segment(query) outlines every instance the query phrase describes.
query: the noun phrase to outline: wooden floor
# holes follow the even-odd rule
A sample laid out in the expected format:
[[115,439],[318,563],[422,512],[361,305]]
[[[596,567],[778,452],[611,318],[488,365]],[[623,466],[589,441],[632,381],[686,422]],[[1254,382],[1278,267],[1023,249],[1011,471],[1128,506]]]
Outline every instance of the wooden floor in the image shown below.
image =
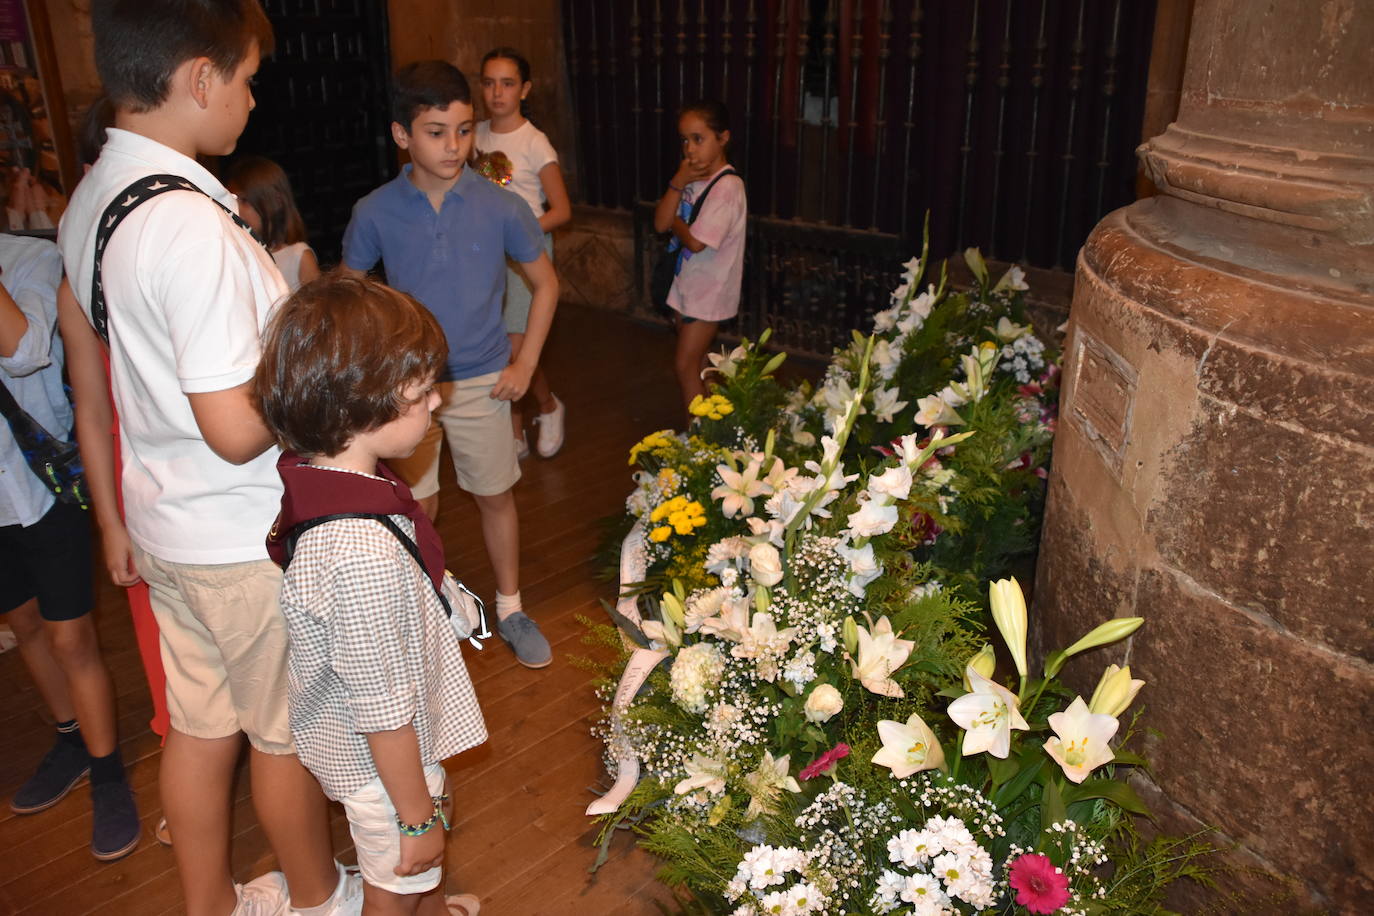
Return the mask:
[[[522,589],[525,606],[554,645],[554,663],[540,672],[523,669],[498,639],[479,652],[464,648],[491,735],[488,743],[447,763],[460,814],[449,842],[449,890],[479,894],[485,915],[659,913],[654,901],[669,896],[653,879],[655,863],[621,831],[607,866],[590,876],[596,825],[582,814],[602,773],[600,744],[588,734],[599,708],[583,672],[567,663],[569,656],[585,653],[576,614],[602,618],[599,602],[612,589],[593,580],[589,558],[597,538],[596,520],[620,509],[631,485],[626,459],[628,447],[649,430],[682,425],[671,367],[672,338],[666,331],[634,325],[611,313],[564,307],[546,354],[545,369],[568,408],[567,445],[553,460],[530,457],[516,491],[522,531]],[[122,746],[145,826],[145,840],[130,857],[101,865],[89,855],[90,806],[84,785],[47,812],[19,818],[0,805],[0,914],[175,914],[183,909],[172,856],[150,836],[161,812],[156,789],[160,755],[157,737],[148,728],[151,708],[122,594],[97,575],[99,628],[118,694]],[[0,796],[7,800],[50,746],[52,727],[16,651],[0,655]],[[489,598],[495,590],[470,498],[454,487],[451,466],[446,472],[440,523],[449,565],[480,594]],[[248,780],[241,770],[235,812],[234,871],[240,881],[276,867],[250,805]],[[354,861],[346,823],[336,805],[333,826],[340,860]]]

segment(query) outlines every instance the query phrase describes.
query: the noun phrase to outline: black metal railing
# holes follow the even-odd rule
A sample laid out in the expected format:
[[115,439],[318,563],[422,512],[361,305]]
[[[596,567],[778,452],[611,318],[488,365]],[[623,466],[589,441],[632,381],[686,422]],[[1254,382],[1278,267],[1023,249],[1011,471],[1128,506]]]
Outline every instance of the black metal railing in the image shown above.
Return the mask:
[[[758,268],[759,245],[802,245],[809,231],[846,251],[915,249],[925,212],[930,210],[932,250],[944,254],[975,244],[990,257],[1067,271],[1087,233],[1102,215],[1134,199],[1135,164],[1154,16],[1152,0],[784,0],[564,0],[563,15],[582,166],[577,192],[585,203],[626,209],[658,197],[677,160],[676,109],[686,100],[704,95],[726,101],[733,114],[732,160],[747,178],[751,216],[751,272]],[[745,295],[768,294],[773,286],[755,284]],[[874,266],[863,271],[875,278],[891,272]]]

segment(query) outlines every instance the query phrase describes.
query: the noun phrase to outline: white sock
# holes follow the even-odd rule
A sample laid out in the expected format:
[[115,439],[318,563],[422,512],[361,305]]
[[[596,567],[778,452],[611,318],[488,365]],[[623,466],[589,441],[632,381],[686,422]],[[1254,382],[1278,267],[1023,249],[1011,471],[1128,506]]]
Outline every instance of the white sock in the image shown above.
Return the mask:
[[303,908],[292,905],[292,909],[297,916],[331,916],[344,895],[346,888],[347,873],[344,866],[336,860],[335,864],[339,875],[338,883],[332,895],[325,902],[313,907]]
[[519,590],[513,595],[504,595],[498,591],[496,595],[496,608],[498,619],[504,620],[512,614],[522,612],[522,602]]

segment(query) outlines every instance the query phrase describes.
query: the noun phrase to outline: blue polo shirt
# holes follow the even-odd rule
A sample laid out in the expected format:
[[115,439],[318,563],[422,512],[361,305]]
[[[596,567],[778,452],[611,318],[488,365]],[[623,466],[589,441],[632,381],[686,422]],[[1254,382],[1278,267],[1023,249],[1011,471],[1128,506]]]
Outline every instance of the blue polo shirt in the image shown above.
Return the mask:
[[466,379],[504,369],[509,360],[510,344],[501,318],[506,278],[506,256],[525,264],[536,260],[544,252],[543,235],[527,204],[519,196],[464,168],[436,213],[425,194],[408,179],[412,166],[406,164],[399,175],[357,202],[343,238],[342,261],[353,270],[368,271],[383,261],[389,285],[416,298],[435,315],[447,336],[449,351],[445,381]]

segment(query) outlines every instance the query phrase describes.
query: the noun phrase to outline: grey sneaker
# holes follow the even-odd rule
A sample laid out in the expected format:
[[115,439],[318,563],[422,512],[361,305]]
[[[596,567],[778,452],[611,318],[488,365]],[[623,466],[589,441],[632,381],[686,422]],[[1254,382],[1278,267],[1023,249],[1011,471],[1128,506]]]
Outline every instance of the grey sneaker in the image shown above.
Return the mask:
[[89,757],[84,748],[76,748],[60,738],[41,761],[33,776],[16,792],[10,803],[11,810],[16,814],[33,814],[50,808],[68,794],[89,773]]
[[529,668],[536,669],[546,667],[551,663],[552,655],[550,645],[535,622],[521,611],[498,621],[497,630],[502,639],[511,647],[520,663]]

